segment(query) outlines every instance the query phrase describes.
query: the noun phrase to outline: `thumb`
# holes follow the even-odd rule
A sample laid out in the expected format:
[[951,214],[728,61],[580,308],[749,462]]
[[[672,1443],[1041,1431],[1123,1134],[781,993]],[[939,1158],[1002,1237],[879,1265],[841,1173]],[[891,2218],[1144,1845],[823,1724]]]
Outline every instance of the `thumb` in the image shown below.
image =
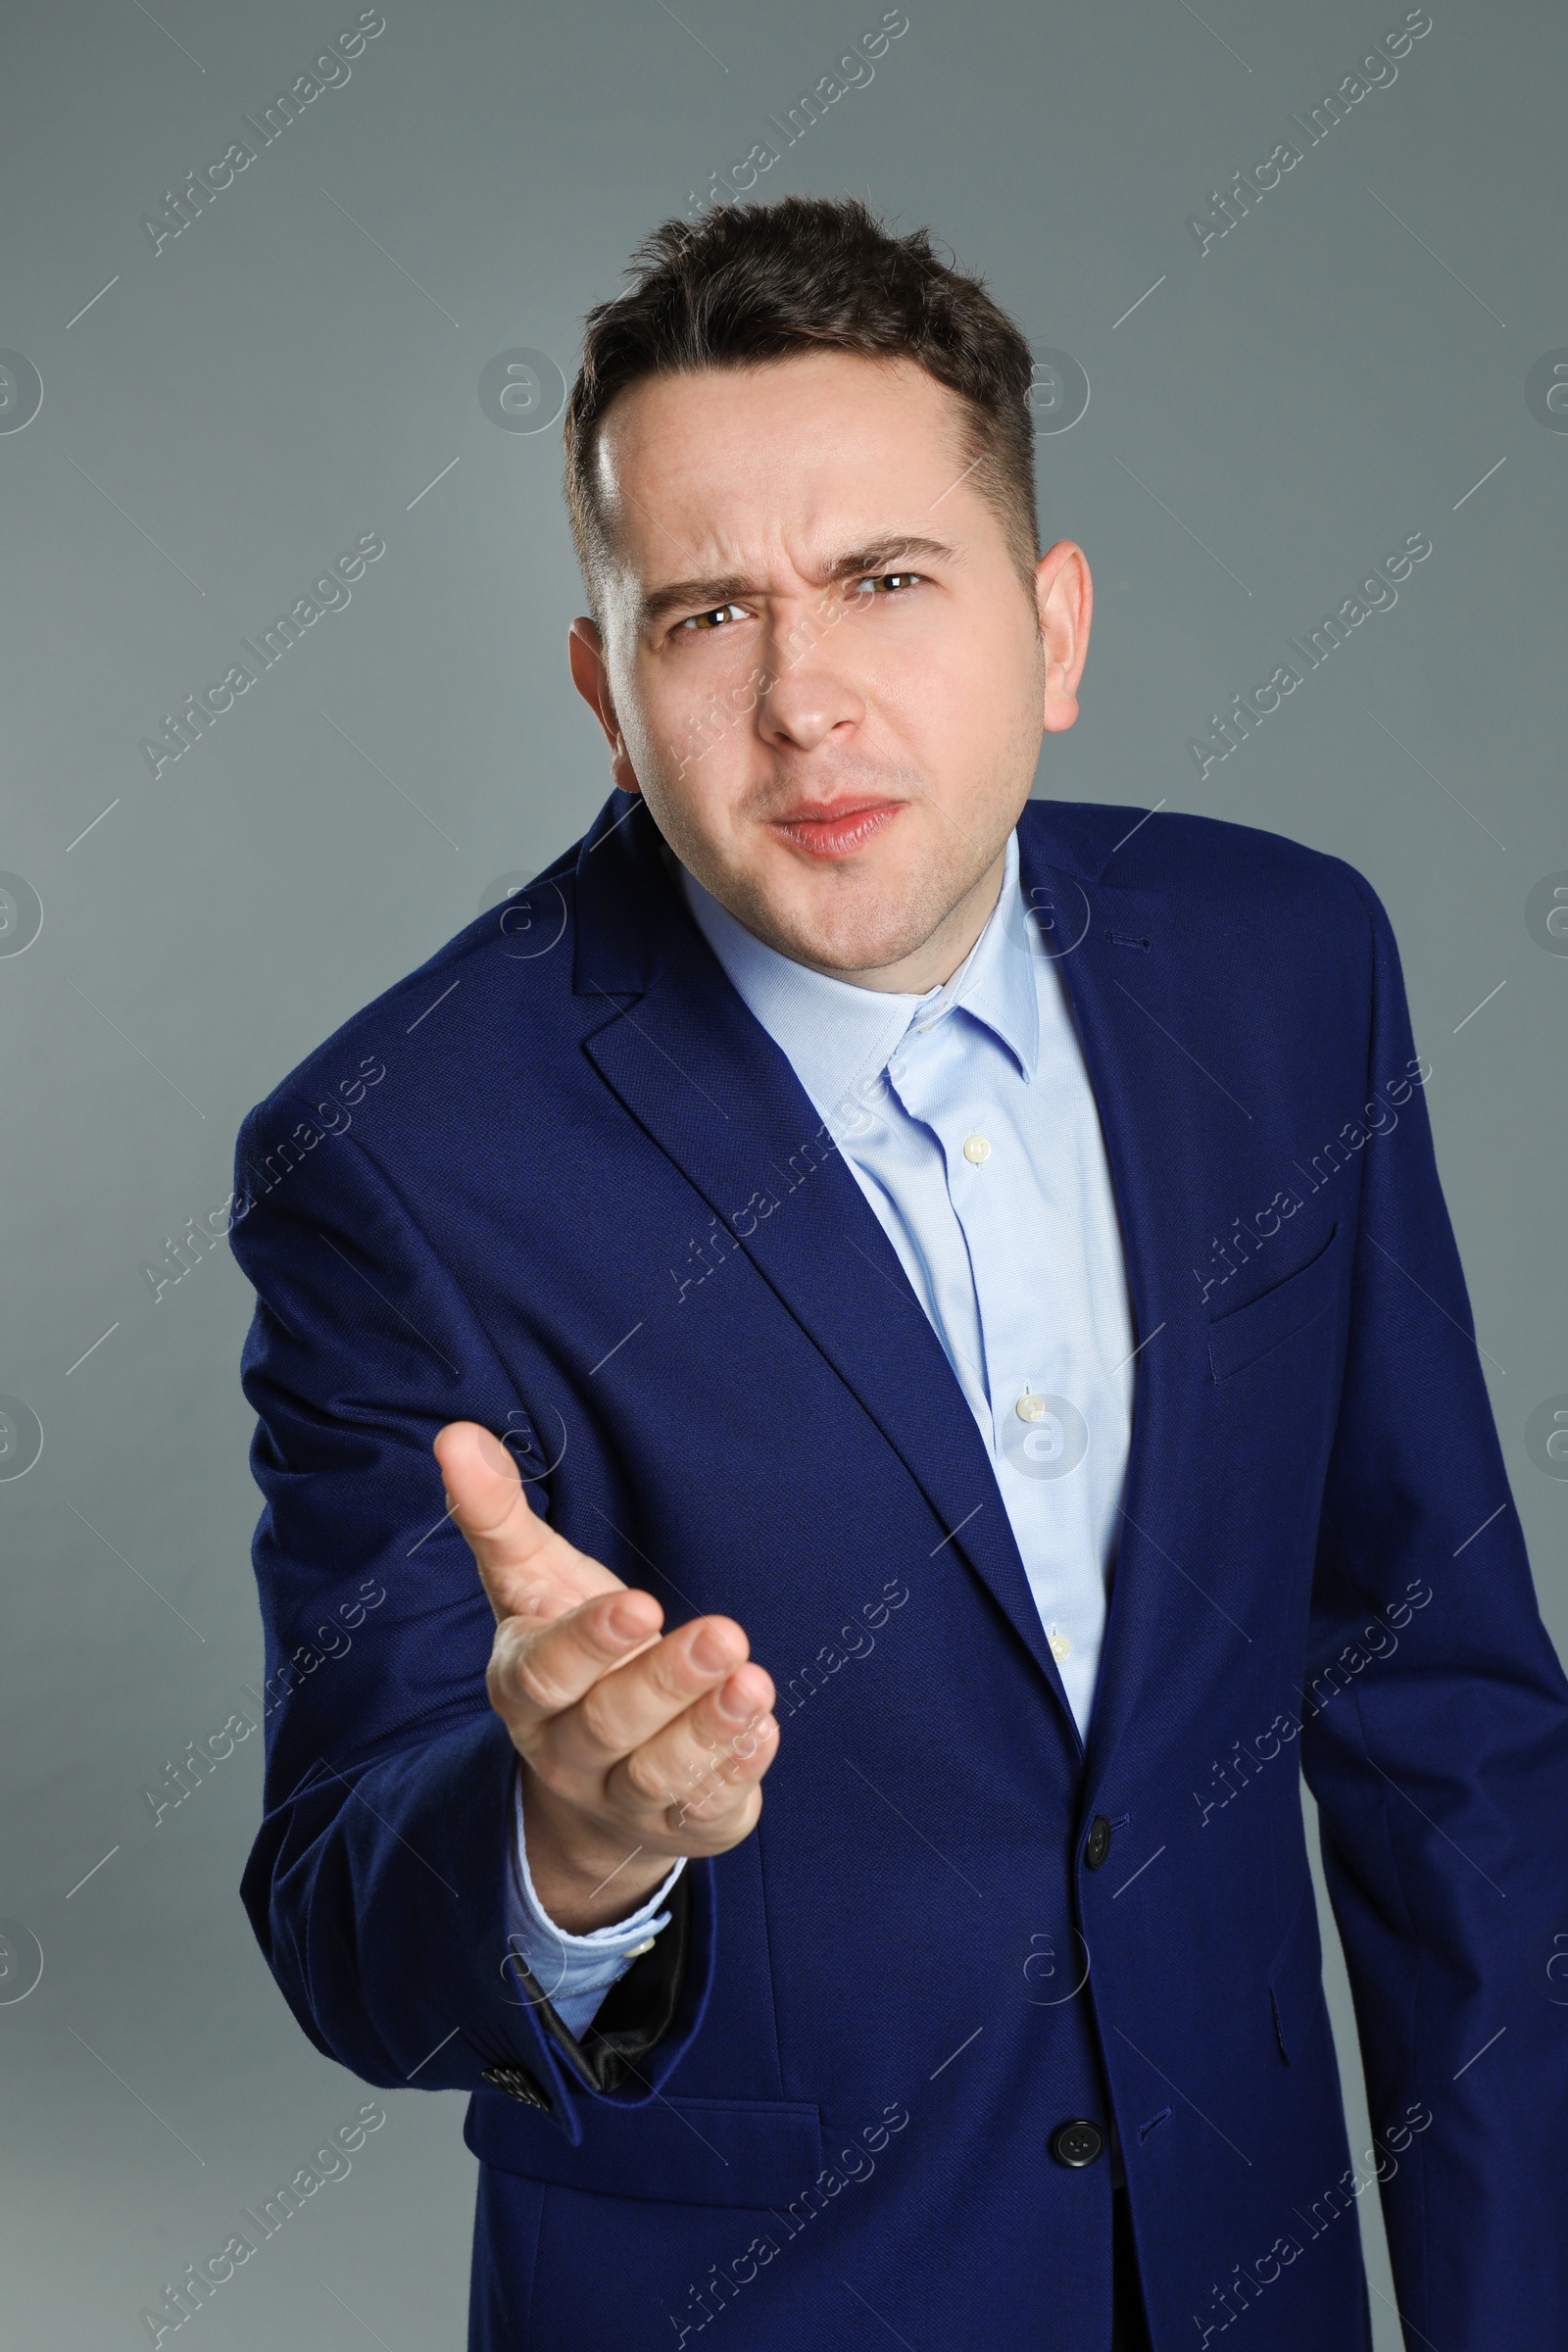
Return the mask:
[[605,1592],[624,1589],[619,1578],[556,1533],[529,1505],[514,1458],[490,1432],[475,1422],[454,1422],[443,1428],[433,1444],[454,1521],[468,1544],[498,1622],[512,1616],[557,1617]]

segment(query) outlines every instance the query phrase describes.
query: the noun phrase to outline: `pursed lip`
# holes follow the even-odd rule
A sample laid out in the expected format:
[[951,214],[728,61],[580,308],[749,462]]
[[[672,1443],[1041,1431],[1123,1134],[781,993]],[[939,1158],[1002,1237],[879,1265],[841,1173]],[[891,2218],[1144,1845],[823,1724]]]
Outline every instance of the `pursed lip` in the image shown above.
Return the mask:
[[805,802],[766,822],[785,839],[816,858],[830,858],[851,856],[885,828],[906,805],[903,801],[879,799],[867,801],[859,800],[826,804]]

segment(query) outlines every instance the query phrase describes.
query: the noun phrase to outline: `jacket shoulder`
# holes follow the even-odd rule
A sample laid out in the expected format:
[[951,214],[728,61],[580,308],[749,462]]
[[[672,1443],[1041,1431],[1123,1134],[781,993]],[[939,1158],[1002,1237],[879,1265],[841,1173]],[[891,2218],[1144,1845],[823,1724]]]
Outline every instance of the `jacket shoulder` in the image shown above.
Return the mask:
[[572,935],[578,843],[574,843],[526,884],[468,922],[423,961],[355,1011],[277,1081],[248,1114],[246,1124],[283,1103],[349,1101],[363,1084],[379,1084],[370,1067],[396,1061],[411,1071],[421,1064],[426,1078],[527,1031],[535,1045],[549,1044],[554,1028],[575,1036],[581,1022],[572,1009]]
[[1370,882],[1345,860],[1274,832],[1209,816],[1128,806],[1036,801],[1027,805],[1021,824],[1032,827],[1043,850],[1059,843],[1075,854],[1086,886],[1160,892],[1186,899],[1199,913],[1220,921],[1234,915],[1259,927],[1280,914],[1312,914],[1364,932],[1368,911],[1383,912]]

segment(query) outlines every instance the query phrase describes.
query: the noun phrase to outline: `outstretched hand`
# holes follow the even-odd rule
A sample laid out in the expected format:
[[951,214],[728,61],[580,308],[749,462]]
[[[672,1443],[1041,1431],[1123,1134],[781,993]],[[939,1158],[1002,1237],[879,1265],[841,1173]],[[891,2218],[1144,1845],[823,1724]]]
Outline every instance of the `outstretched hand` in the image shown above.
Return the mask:
[[473,1422],[454,1422],[441,1430],[434,1446],[455,1522],[468,1543],[497,1622],[486,1690],[523,1762],[522,1802],[530,1877],[545,1912],[568,1933],[585,1933],[630,1914],[664,1878],[676,1856],[721,1853],[749,1834],[761,1811],[761,1779],[778,1748],[772,1679],[750,1657],[743,1628],[725,1616],[704,1615],[664,1635],[662,1604],[569,1544],[530,1507],[514,1458],[491,1433]]

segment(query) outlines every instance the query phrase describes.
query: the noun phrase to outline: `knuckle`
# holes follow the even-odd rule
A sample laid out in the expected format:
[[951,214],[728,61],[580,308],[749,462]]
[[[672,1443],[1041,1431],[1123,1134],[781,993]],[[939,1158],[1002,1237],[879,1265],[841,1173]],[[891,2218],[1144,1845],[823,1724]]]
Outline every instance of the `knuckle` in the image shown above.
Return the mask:
[[643,1750],[634,1750],[625,1760],[623,1770],[626,1784],[633,1795],[644,1805],[653,1805],[669,1799],[671,1793],[667,1776],[660,1760]]
[[590,1740],[598,1746],[609,1749],[617,1748],[616,1705],[612,1697],[606,1692],[602,1683],[591,1688],[578,1702],[577,1709],[579,1720]]
[[548,1713],[557,1712],[568,1702],[569,1694],[556,1673],[552,1671],[548,1654],[539,1643],[530,1643],[521,1647],[513,1665],[511,1678],[516,1696],[529,1706]]

